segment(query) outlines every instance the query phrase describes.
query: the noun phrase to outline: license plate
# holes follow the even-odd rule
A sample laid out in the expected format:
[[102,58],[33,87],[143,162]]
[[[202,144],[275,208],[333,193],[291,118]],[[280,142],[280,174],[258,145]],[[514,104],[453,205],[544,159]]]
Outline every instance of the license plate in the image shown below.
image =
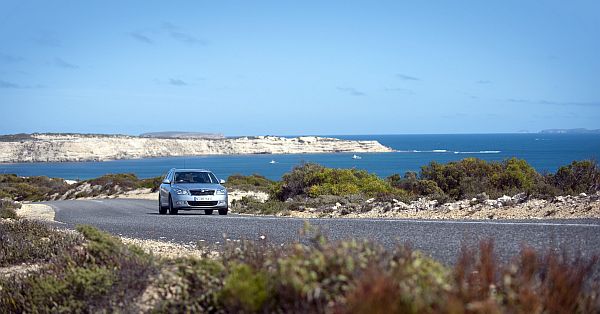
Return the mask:
[[207,201],[211,199],[208,197],[195,197],[195,199],[194,197],[195,201]]

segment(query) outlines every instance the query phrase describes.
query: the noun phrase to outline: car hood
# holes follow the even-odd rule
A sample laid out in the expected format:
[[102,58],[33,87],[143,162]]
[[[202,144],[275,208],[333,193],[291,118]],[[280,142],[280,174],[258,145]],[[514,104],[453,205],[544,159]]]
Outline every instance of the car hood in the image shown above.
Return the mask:
[[215,190],[219,189],[223,189],[226,188],[219,184],[196,183],[189,183],[181,184],[183,183],[179,183],[177,184],[173,184],[172,187],[177,188],[186,189],[186,190],[207,189],[211,189]]

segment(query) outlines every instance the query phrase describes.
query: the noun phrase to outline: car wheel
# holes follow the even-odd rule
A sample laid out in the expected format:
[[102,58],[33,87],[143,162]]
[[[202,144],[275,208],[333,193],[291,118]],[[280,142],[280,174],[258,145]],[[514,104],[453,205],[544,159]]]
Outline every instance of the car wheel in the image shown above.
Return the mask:
[[160,195],[159,194],[159,199],[158,203],[159,209],[159,214],[163,215],[167,213],[167,208],[163,206],[162,207],[162,203]]
[[220,216],[221,215],[227,215],[228,211],[228,208],[223,208],[225,209],[219,209],[218,211]]
[[169,194],[169,214],[173,215],[177,215],[178,211],[178,209],[174,208],[173,205],[171,196]]
[[213,213],[213,209],[205,209],[204,211],[206,215],[212,215]]

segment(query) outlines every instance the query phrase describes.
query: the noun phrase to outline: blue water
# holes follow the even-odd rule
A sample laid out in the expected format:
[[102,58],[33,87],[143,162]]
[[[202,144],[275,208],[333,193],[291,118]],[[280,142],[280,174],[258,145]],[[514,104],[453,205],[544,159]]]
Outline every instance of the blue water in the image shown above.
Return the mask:
[[[391,153],[380,153],[360,154],[362,160],[351,159],[353,154],[338,153],[332,154],[251,155],[180,157],[157,158],[95,162],[37,163],[0,164],[0,173],[15,173],[21,176],[35,176],[40,175],[70,179],[86,179],[100,176],[107,173],[119,173],[132,172],[143,178],[161,175],[173,167],[204,168],[212,170],[218,177],[225,178],[234,173],[249,174],[258,173],[272,179],[279,179],[283,174],[302,162],[314,162],[330,167],[364,169],[383,177],[396,173],[402,174],[407,171],[419,171],[420,167],[432,161],[445,162],[471,157],[498,161],[515,156],[526,160],[539,171],[554,171],[559,167],[575,160],[600,158],[600,135],[588,134],[490,134],[479,135],[373,135],[333,136],[339,138],[361,140],[375,140],[398,151]],[[276,164],[270,164],[270,160],[276,160]]]

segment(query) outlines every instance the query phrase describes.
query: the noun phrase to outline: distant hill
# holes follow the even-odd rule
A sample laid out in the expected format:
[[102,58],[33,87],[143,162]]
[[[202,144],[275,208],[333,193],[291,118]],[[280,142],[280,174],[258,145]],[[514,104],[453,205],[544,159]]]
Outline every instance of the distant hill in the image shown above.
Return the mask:
[[140,134],[140,137],[153,138],[170,138],[201,139],[220,139],[225,138],[223,134],[217,133],[188,132],[169,131],[165,132],[152,132]]
[[[309,136],[290,138],[270,136],[243,137],[237,138],[182,138],[176,136],[199,136],[195,133],[172,132],[177,134],[165,133],[152,134],[152,137],[144,137],[120,135],[113,135],[33,134],[22,134],[6,136],[0,142],[0,163],[29,162],[103,161],[108,160],[162,157],[213,155],[264,154],[298,154],[321,153],[359,153],[392,152],[392,149],[372,140],[361,141]],[[172,138],[156,138],[165,135]]]
[[573,129],[548,129],[540,131],[539,133],[550,134],[600,134],[600,129],[591,129],[593,130],[582,128],[577,128]]

